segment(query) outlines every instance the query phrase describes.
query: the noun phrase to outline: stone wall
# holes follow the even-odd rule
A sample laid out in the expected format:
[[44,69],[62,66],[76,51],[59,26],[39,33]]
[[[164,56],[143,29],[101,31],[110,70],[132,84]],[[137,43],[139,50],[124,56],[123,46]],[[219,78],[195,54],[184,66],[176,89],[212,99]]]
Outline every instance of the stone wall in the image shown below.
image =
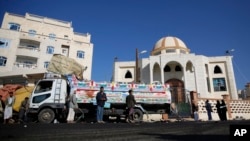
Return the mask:
[[[227,109],[227,116],[228,120],[248,119],[250,119],[250,100],[234,100],[226,99],[224,96],[225,103],[226,101]],[[202,98],[198,98],[197,101],[199,117],[200,120],[204,121],[208,120],[207,112],[205,108],[205,102],[207,99]],[[212,107],[213,113],[212,111],[212,116],[213,120],[219,120],[219,119],[216,107],[216,101],[219,100],[223,100],[221,99],[208,99]]]

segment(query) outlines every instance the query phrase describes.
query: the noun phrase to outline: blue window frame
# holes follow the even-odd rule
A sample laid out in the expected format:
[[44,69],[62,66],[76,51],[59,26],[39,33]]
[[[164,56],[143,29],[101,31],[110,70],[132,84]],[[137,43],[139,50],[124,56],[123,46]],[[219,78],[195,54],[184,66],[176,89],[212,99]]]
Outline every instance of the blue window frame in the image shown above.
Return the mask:
[[48,46],[47,49],[47,54],[53,54],[54,52],[54,47],[52,46]]
[[28,32],[29,36],[35,36],[36,35],[36,31],[34,30],[29,30]]
[[50,62],[46,61],[45,63],[44,61],[44,68],[48,68]]
[[9,28],[10,30],[14,30],[19,31],[20,29],[20,24],[14,23],[9,23]]
[[56,37],[57,36],[53,33],[50,33],[49,35],[49,39],[54,40]]
[[6,66],[7,60],[7,58],[3,56],[0,56],[0,66]]
[[83,51],[77,51],[77,58],[84,58],[85,52]]

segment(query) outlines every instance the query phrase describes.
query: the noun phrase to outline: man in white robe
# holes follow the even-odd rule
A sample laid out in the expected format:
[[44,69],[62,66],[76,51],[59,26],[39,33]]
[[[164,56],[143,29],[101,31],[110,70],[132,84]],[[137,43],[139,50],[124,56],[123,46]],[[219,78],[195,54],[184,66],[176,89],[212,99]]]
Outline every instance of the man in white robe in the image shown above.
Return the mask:
[[70,95],[69,107],[69,111],[67,119],[68,124],[69,123],[74,123],[75,111],[73,110],[78,109],[78,107],[76,95],[76,91],[74,91],[73,94]]
[[11,118],[12,120],[13,110],[13,106],[15,102],[15,97],[13,96],[13,92],[9,92],[9,96],[7,98],[5,102],[5,106],[6,104],[4,111],[4,123],[9,123],[10,121]]

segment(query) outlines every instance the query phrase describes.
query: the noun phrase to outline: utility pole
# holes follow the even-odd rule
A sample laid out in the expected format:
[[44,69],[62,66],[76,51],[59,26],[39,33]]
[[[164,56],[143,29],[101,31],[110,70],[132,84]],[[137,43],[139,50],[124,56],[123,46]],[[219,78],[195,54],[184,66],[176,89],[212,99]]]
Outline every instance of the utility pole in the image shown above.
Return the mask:
[[138,57],[139,53],[138,55],[138,50],[136,47],[136,60],[135,73],[135,82],[138,83],[139,81],[139,71],[138,69],[139,65],[138,67],[139,55]]

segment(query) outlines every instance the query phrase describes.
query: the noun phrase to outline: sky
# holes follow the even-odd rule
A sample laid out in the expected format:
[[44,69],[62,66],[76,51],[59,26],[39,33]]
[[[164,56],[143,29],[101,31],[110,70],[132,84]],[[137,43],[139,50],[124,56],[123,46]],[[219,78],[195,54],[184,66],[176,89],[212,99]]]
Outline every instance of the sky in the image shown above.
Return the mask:
[[250,1],[248,0],[0,0],[0,19],[2,20],[5,12],[13,13],[21,15],[28,13],[51,18],[67,21],[71,21],[75,32],[82,33],[91,33],[91,42],[94,46],[93,60],[92,65],[92,80],[99,81],[109,81],[112,77],[114,57],[118,57],[118,61],[134,61],[136,48],[140,51],[147,50],[147,53],[141,55],[142,58],[147,58],[152,50],[156,42],[163,37],[170,36],[176,37],[182,40],[191,51],[191,53],[212,57],[213,56],[224,56],[226,50],[235,49],[231,54],[233,57],[233,63],[237,89],[243,89],[250,80],[249,74],[250,70]]

